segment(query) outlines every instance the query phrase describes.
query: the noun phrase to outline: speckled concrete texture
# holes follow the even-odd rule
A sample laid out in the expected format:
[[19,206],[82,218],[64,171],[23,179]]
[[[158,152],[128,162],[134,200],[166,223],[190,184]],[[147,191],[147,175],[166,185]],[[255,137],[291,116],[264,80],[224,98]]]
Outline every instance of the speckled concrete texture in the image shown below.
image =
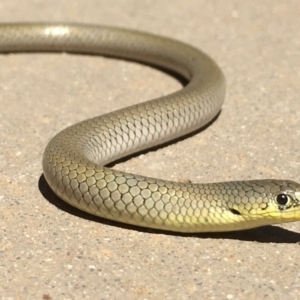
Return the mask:
[[[17,299],[148,299],[300,299],[300,222],[277,226],[271,226],[243,232],[220,234],[179,235],[143,230],[108,222],[90,217],[66,206],[50,192],[42,176],[41,160],[44,148],[51,137],[65,127],[78,121],[122,107],[166,94],[181,88],[180,82],[160,71],[134,63],[98,57],[61,54],[17,54],[0,56],[0,292],[0,300]],[[179,0],[165,1],[103,0],[77,1],[39,0],[2,0],[0,4],[0,20],[8,22],[19,21],[68,21],[112,25],[138,29],[179,39],[204,50],[216,60],[226,74],[228,90],[226,101],[219,118],[207,129],[184,140],[132,158],[114,167],[126,171],[173,180],[205,182],[241,179],[278,178],[299,180],[300,149],[300,8],[298,0],[190,1]]]

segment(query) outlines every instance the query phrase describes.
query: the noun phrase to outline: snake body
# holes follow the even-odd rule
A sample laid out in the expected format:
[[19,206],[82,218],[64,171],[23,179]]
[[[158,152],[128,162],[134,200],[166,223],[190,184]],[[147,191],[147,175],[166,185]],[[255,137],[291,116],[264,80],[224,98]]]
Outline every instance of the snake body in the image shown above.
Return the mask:
[[145,227],[182,232],[230,231],[246,229],[276,223],[290,222],[300,220],[300,184],[285,180],[262,180],[209,183],[180,183],[130,174],[105,167],[106,164],[129,154],[169,141],[198,129],[213,119],[220,110],[225,97],[225,81],[223,73],[214,61],[203,52],[189,45],[170,39],[135,31],[100,26],[63,24],[0,24],[0,52],[68,52],[98,54],[133,60],[161,67],[176,72],[185,78],[189,83],[182,89],[169,95],[84,121],[69,127],[57,134],[47,145],[43,158],[44,175],[51,189],[62,199],[76,208],[101,217],[117,221]]

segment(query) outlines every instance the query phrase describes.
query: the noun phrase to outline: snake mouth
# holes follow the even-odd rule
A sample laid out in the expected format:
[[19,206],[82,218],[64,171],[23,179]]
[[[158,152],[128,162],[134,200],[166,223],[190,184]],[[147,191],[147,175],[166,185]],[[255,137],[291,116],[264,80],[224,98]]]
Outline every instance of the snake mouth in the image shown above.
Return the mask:
[[[299,221],[300,219],[300,207],[295,208],[294,206],[292,210],[289,210],[289,209],[278,211],[273,210],[271,211],[267,211],[263,213],[258,214],[255,216],[259,216],[270,219],[282,220],[280,221],[284,220],[284,222],[288,222]],[[278,223],[280,222],[279,220]]]

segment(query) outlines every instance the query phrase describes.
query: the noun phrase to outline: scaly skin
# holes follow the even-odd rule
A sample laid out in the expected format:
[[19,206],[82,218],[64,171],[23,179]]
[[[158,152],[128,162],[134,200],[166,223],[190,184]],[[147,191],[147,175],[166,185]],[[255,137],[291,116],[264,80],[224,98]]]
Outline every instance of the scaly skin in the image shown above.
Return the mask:
[[130,174],[103,167],[107,163],[127,155],[171,140],[200,128],[213,119],[219,111],[223,103],[225,94],[225,80],[222,72],[213,60],[201,51],[183,43],[169,39],[129,30],[88,25],[62,24],[1,24],[0,29],[0,52],[45,51],[86,53],[99,54],[134,60],[166,68],[184,76],[189,82],[182,90],[169,95],[78,123],[62,131],[51,140],[46,149],[43,158],[44,175],[49,185],[56,194],[71,205],[89,213],[109,219],[135,225],[172,231],[189,232],[228,231],[246,229],[270,224],[300,221],[300,184],[291,181],[275,180],[243,181],[201,184],[179,183]]

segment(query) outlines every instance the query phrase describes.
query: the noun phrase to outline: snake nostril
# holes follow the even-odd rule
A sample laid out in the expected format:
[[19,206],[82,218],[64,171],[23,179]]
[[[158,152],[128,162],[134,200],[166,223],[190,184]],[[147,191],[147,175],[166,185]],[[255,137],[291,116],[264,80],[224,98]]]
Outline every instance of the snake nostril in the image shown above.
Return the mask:
[[229,209],[230,212],[236,215],[241,215],[241,214],[238,210],[234,209]]

